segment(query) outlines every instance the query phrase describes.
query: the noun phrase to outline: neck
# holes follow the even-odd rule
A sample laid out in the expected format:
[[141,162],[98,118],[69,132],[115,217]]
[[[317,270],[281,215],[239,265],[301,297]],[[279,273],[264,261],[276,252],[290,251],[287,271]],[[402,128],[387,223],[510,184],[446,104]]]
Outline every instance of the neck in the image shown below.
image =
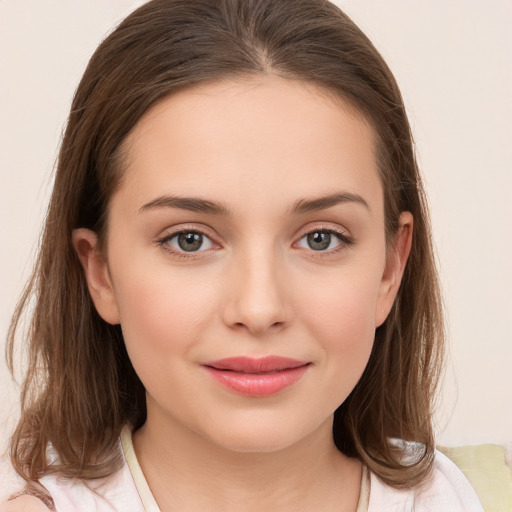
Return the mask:
[[134,434],[134,448],[149,485],[162,511],[175,510],[243,511],[248,512],[266,510],[295,511],[354,511],[357,505],[361,476],[361,465],[357,460],[346,457],[337,450],[332,439],[332,419],[323,423],[319,428],[296,444],[282,449],[265,453],[242,452],[226,449],[172,421],[154,421],[149,414],[146,424]]

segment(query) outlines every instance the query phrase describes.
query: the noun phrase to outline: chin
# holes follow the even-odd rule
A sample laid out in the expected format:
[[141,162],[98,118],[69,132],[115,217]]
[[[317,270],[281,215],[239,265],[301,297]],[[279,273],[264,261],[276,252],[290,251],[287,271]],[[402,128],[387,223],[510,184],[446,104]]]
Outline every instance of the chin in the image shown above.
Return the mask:
[[298,440],[290,439],[289,435],[275,435],[271,436],[259,432],[249,433],[245,432],[237,436],[233,435],[227,439],[220,439],[216,440],[216,444],[220,447],[231,452],[251,454],[260,453],[274,453],[284,450]]
[[300,425],[288,418],[284,422],[281,414],[281,418],[257,417],[247,418],[242,421],[232,422],[228,425],[218,425],[215,431],[209,430],[208,438],[218,446],[229,451],[240,453],[275,453],[286,449],[303,441],[311,442],[310,438],[316,434],[332,436],[332,418],[321,426],[308,423]]

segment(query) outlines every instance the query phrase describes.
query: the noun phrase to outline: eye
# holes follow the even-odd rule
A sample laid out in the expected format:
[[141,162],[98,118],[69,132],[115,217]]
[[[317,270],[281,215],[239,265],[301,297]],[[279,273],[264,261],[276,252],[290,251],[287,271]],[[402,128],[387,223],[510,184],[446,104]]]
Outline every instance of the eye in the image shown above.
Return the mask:
[[333,230],[327,230],[316,230],[306,234],[299,240],[298,245],[300,248],[311,249],[314,251],[325,251],[334,250],[344,245],[349,245],[353,242],[346,236]]
[[212,241],[205,235],[196,231],[182,231],[167,237],[160,242],[162,245],[165,244],[169,246],[174,250],[180,252],[197,252],[211,249],[214,245]]

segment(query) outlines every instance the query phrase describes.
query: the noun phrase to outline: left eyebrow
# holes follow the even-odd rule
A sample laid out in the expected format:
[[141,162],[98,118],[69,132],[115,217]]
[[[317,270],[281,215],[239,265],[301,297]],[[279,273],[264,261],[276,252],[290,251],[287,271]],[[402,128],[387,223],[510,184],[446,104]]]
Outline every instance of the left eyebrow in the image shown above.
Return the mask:
[[345,192],[341,192],[313,199],[301,199],[294,204],[291,210],[291,214],[300,214],[327,209],[342,203],[351,203],[360,204],[370,211],[370,207],[363,197],[357,194]]
[[173,208],[186,210],[188,211],[226,216],[230,215],[228,208],[223,204],[199,198],[190,197],[168,196],[161,196],[143,205],[139,210],[139,212],[160,208]]

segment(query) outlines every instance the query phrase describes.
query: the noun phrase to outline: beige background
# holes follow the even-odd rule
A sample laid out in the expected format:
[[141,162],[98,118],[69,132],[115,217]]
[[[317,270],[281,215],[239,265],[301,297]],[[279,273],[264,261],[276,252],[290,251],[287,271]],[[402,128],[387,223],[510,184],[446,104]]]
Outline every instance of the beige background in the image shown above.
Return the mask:
[[[360,25],[383,54],[401,86],[416,137],[419,157],[429,192],[448,316],[452,363],[446,377],[442,406],[437,417],[440,442],[451,445],[490,442],[512,446],[512,94],[512,2],[508,0],[341,0],[337,2]],[[141,2],[130,0],[0,0],[0,350],[4,342],[10,315],[29,271],[51,184],[51,170],[73,92],[92,52],[107,31]],[[5,443],[7,430],[16,414],[16,391],[2,359],[0,363],[0,449]]]

